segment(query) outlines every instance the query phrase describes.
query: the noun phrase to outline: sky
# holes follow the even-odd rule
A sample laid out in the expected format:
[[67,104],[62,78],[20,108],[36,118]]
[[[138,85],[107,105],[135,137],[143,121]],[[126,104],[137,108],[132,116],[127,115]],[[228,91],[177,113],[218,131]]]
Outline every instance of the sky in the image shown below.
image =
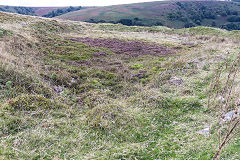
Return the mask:
[[104,6],[122,4],[137,3],[142,2],[146,2],[155,1],[153,0],[0,0],[0,5],[19,6],[32,6],[30,7],[37,6],[41,7],[48,6]]

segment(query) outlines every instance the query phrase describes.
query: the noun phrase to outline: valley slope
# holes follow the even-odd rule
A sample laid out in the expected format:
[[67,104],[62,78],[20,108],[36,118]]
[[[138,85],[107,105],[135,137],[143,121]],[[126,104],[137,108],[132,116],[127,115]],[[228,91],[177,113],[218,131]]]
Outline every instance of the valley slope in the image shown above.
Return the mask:
[[[211,159],[218,147],[219,109],[213,105],[208,106],[208,98],[213,93],[208,90],[217,69],[222,64],[227,66],[240,54],[240,32],[223,30],[209,27],[197,27],[185,29],[172,29],[160,26],[148,27],[125,26],[120,24],[96,24],[56,19],[52,19],[20,15],[0,12],[0,143],[0,159],[169,159]],[[226,160],[235,159],[240,159],[239,154],[240,138],[237,134],[224,149],[221,158]],[[230,69],[225,68],[219,84],[223,86]],[[210,131],[206,136],[198,131],[210,126]],[[233,99],[238,97],[240,88],[236,88]],[[237,74],[235,83],[239,86],[240,78]]]

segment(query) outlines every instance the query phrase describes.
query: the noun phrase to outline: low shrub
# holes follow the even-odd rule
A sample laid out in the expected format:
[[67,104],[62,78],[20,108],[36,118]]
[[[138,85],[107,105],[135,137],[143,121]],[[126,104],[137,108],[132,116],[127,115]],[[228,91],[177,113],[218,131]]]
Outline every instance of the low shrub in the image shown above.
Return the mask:
[[144,67],[143,64],[132,64],[134,65],[130,66],[131,69],[136,70]]

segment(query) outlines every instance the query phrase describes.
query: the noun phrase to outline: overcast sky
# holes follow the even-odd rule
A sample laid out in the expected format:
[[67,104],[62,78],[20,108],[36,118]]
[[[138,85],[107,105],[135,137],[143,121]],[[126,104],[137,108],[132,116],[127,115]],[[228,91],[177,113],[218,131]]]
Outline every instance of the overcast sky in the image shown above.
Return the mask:
[[19,6],[42,6],[40,7],[47,6],[103,6],[121,4],[136,3],[140,2],[144,2],[155,1],[153,0],[0,0],[0,5]]

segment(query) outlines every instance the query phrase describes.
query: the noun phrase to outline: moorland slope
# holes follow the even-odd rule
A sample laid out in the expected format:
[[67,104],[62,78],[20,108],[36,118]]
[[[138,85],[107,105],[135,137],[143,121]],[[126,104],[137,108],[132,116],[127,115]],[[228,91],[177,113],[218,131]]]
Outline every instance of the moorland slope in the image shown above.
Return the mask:
[[102,7],[90,8],[89,9],[72,12],[59,16],[59,18],[77,21],[85,21],[95,23],[101,23],[105,22],[112,23],[119,23],[131,26],[160,26],[158,25],[166,26],[172,28],[185,28],[197,26],[209,26],[222,28],[232,30],[240,29],[240,6],[239,2],[219,1],[157,1],[155,2],[137,3],[133,4],[119,5]]
[[[169,159],[211,159],[218,148],[219,110],[215,105],[207,105],[208,99],[214,92],[209,92],[209,86],[219,65],[223,64],[227,66],[240,54],[240,31],[229,31],[206,27],[198,27],[186,29],[171,29],[164,27],[131,27],[118,24],[95,24],[27,16],[0,12],[0,136],[0,159]],[[224,149],[221,158],[227,160],[240,158],[239,142],[240,135],[236,135]],[[226,67],[219,79],[220,85],[224,85],[227,73],[232,71]],[[238,97],[239,88],[235,88],[231,103]],[[209,126],[210,132],[198,132]],[[239,84],[240,76],[236,74],[236,83]],[[235,107],[233,102],[227,112]]]

